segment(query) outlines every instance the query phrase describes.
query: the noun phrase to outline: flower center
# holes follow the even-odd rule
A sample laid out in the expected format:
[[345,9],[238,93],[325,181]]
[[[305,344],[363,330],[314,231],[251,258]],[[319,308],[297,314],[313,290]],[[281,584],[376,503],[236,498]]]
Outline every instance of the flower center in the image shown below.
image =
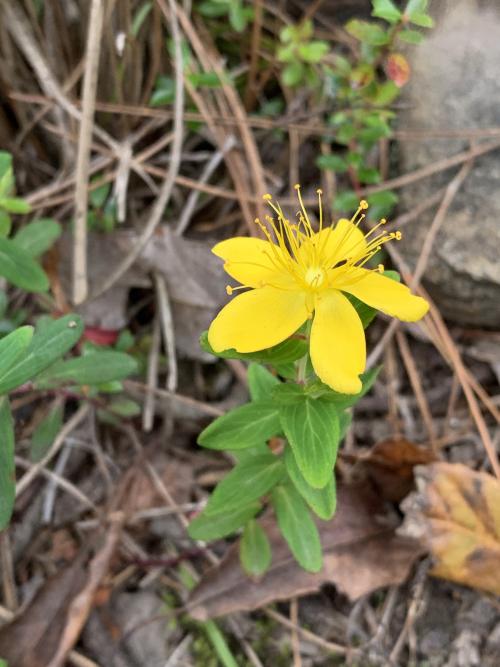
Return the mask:
[[305,276],[305,281],[309,287],[314,288],[312,289],[318,288],[322,285],[325,279],[325,272],[322,268],[318,267],[311,267],[306,270]]

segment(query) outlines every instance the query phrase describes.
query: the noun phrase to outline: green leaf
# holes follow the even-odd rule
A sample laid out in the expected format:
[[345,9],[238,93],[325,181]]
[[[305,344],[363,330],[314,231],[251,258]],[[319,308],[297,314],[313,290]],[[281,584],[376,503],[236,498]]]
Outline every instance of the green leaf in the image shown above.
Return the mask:
[[260,443],[262,444],[256,446],[244,449],[238,450],[228,450],[228,454],[230,454],[236,462],[240,462],[247,461],[256,457],[269,454],[270,450],[268,446],[265,442]]
[[288,485],[275,488],[272,495],[272,502],[277,518],[279,527],[294,557],[305,570],[312,572],[318,572],[322,566],[322,552],[320,540],[317,528],[303,499],[293,486]]
[[[89,201],[91,206],[95,209],[99,209],[103,207],[109,195],[111,188],[110,183],[105,183],[100,186],[92,188],[89,193]],[[93,184],[101,180],[101,176],[97,175],[91,182]]]
[[357,128],[350,122],[347,122],[341,125],[340,125],[335,136],[335,140],[339,143],[347,145],[353,140],[357,132]]
[[7,279],[9,282],[29,292],[43,292],[47,290],[49,286],[49,282],[45,273],[38,263],[12,240],[0,238],[0,275]]
[[31,211],[31,207],[29,203],[22,198],[12,197],[4,197],[0,199],[0,208],[2,208],[10,213],[19,214],[26,214]]
[[72,382],[82,385],[98,385],[124,379],[137,371],[137,362],[131,355],[117,351],[98,351],[64,361],[60,361],[49,368],[36,380],[39,387],[67,382]]
[[346,24],[345,29],[358,40],[367,44],[374,46],[379,46],[387,44],[389,40],[389,36],[387,32],[382,29],[379,25],[372,23],[355,19],[353,19]]
[[30,451],[30,457],[33,462],[41,460],[46,453],[48,449],[52,444],[62,426],[63,420],[63,407],[59,405],[49,411],[47,415],[37,426],[32,435]]
[[366,167],[362,167],[357,171],[357,175],[361,183],[368,184],[375,184],[381,182],[381,177],[380,173],[377,168]]
[[55,220],[48,218],[44,218],[32,222],[26,225],[18,231],[13,240],[17,246],[18,246],[32,257],[36,258],[48,250],[60,236],[62,232],[61,225]]
[[398,22],[402,16],[401,13],[393,3],[392,0],[373,0],[373,7],[372,16],[384,19],[390,23],[394,24]]
[[405,30],[398,33],[398,39],[404,42],[418,45],[423,41],[424,37],[421,33],[415,30]]
[[234,0],[230,3],[229,10],[229,21],[232,28],[237,32],[241,32],[245,29],[247,22],[246,14],[241,2]]
[[283,45],[278,48],[276,52],[276,56],[279,61],[285,63],[293,62],[297,60],[296,50],[296,46],[292,43],[288,43],[290,44]]
[[133,19],[131,29],[131,35],[136,39],[142,26],[151,10],[153,5],[153,1],[149,1],[143,3],[138,9]]
[[305,69],[303,63],[297,60],[289,63],[282,71],[281,77],[284,85],[290,87],[294,87],[300,84],[303,78],[305,73]]
[[123,352],[129,351],[133,347],[135,343],[135,339],[132,333],[127,329],[123,329],[120,333],[114,347],[117,350]]
[[352,422],[352,413],[347,411],[339,412],[340,439],[339,437],[340,442],[344,439],[350,426]]
[[109,411],[122,417],[129,418],[137,416],[142,413],[141,406],[137,402],[130,399],[124,398],[117,398],[110,402],[107,408]]
[[378,311],[374,308],[368,305],[361,301],[356,297],[352,295],[345,293],[345,295],[354,307],[362,323],[364,330],[368,327],[376,317]]
[[336,506],[336,494],[335,477],[332,471],[330,481],[321,489],[317,489],[311,486],[305,479],[299,469],[294,457],[291,447],[286,447],[284,456],[287,472],[296,489],[319,518],[326,520],[330,519],[335,512]]
[[200,623],[200,625],[206,633],[208,639],[212,645],[217,657],[220,661],[221,667],[238,667],[238,665],[224,635],[217,625],[214,620],[208,620]]
[[414,14],[426,13],[428,4],[428,0],[409,0],[406,6],[404,13],[410,17]]
[[298,50],[299,55],[302,59],[304,61],[311,64],[319,63],[328,52],[330,47],[328,43],[324,41],[313,41],[306,44],[299,45]]
[[5,238],[10,234],[12,223],[11,218],[8,213],[1,209],[0,210],[0,237]]
[[[401,90],[391,79],[378,86],[375,93],[371,97],[371,103],[377,106],[385,106],[389,105],[400,95]],[[400,36],[403,33],[399,33]]]
[[345,191],[340,193],[335,197],[333,204],[333,208],[337,211],[345,213],[350,213],[356,210],[359,204],[359,197],[354,191],[350,190]]
[[175,98],[175,83],[172,77],[165,76],[159,76],[156,82],[155,88],[149,102],[150,106],[154,107],[171,104]]
[[15,474],[14,451],[14,438],[13,421],[7,396],[0,398],[0,532],[8,525],[12,514],[15,498]]
[[211,516],[225,511],[229,508],[238,506],[242,504],[247,505],[257,500],[271,491],[283,478],[285,470],[281,459],[270,453],[254,457],[237,464],[231,472],[217,485],[210,498],[204,511],[204,515]]
[[399,198],[395,192],[387,190],[378,192],[368,196],[367,201],[370,207],[369,211],[371,218],[376,219],[387,216],[391,213]]
[[432,17],[424,13],[413,13],[410,18],[410,22],[420,27],[427,28],[434,28],[434,21]]
[[246,525],[240,543],[240,560],[243,568],[248,575],[258,577],[264,574],[270,566],[272,559],[272,555],[271,546],[268,538],[263,528],[252,518]]
[[207,0],[204,2],[202,2],[196,6],[197,11],[204,16],[211,18],[216,18],[227,15],[228,6],[224,3]]
[[337,173],[342,173],[347,172],[348,166],[345,160],[339,156],[334,154],[324,155],[319,156],[316,160],[316,166],[321,169],[331,170]]
[[237,506],[225,512],[221,512],[215,515],[207,516],[204,512],[194,519],[189,525],[187,531],[192,539],[208,541],[222,538],[234,532],[245,524],[248,520],[252,518],[260,511],[261,507],[260,503],[255,502],[250,505],[244,506]]
[[0,290],[0,318],[4,318],[6,314],[7,310],[8,304],[7,296],[4,290]]
[[381,118],[379,123],[370,127],[366,127],[359,132],[358,137],[360,141],[366,144],[372,144],[382,138],[390,136],[391,131],[388,125]]
[[33,336],[34,329],[30,326],[24,326],[15,330],[0,340],[0,382],[12,367],[24,356]]
[[57,320],[53,320],[36,330],[24,356],[10,368],[8,372],[0,379],[0,394],[4,394],[32,379],[51,365],[73,347],[80,338],[83,331],[83,322],[79,315],[69,314]]
[[237,450],[259,445],[281,431],[279,415],[276,407],[266,401],[259,401],[250,403],[237,408],[218,418],[202,431],[198,439],[200,445],[211,449],[222,450],[228,449]]
[[259,401],[266,400],[271,398],[272,391],[280,382],[277,377],[270,372],[263,366],[255,363],[251,363],[248,368],[248,382],[250,394],[252,401]]
[[336,408],[330,403],[320,399],[313,399],[305,395],[294,402],[289,404],[281,405],[279,411],[282,427],[291,446],[298,466],[302,474],[308,483],[315,488],[323,488],[330,479],[337,455],[339,440],[339,422]]
[[252,361],[269,365],[286,364],[297,360],[304,356],[308,349],[307,342],[303,339],[295,338],[291,338],[271,348],[253,353],[239,353],[235,350],[231,349],[216,353],[210,345],[208,341],[208,332],[204,331],[200,338],[200,345],[203,350],[213,355],[221,358],[236,359],[240,359],[246,361]]
[[5,151],[0,151],[0,198],[10,195],[14,189],[14,177],[12,163],[12,158],[11,154]]
[[199,87],[218,88],[221,86],[221,80],[216,72],[200,72],[188,74],[188,78],[190,82],[195,88]]
[[279,405],[293,405],[298,401],[303,400],[304,396],[304,386],[293,383],[280,383],[280,385],[274,388],[272,394],[272,399]]

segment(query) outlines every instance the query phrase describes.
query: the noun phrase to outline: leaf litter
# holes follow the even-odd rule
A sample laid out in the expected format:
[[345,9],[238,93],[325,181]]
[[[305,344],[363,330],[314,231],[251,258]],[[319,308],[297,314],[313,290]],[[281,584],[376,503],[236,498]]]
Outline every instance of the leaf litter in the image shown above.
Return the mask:
[[277,600],[282,600],[316,591],[326,583],[333,584],[352,601],[385,586],[402,583],[407,577],[414,563],[424,552],[417,541],[411,538],[397,535],[398,518],[389,513],[379,495],[368,485],[364,483],[357,485],[338,485],[338,511],[330,522],[317,521],[324,552],[324,567],[317,575],[305,572],[296,563],[270,517],[262,521],[272,546],[272,563],[268,572],[260,579],[250,579],[242,572],[237,544],[231,547],[220,564],[208,571],[193,592],[188,603],[189,612],[195,619],[202,620],[240,611],[256,609]]
[[441,462],[416,468],[417,491],[403,501],[402,507],[406,514],[403,530],[404,534],[416,538],[427,548],[435,560],[431,573],[439,577],[495,594],[500,596],[500,482],[489,474],[475,471],[464,465]]

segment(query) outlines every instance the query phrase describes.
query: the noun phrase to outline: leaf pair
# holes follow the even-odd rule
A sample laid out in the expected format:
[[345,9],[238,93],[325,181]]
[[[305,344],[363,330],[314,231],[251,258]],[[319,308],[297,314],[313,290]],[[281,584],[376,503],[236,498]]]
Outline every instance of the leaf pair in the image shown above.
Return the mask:
[[261,504],[257,501],[267,493],[283,479],[285,472],[281,459],[269,453],[245,460],[237,464],[233,470],[219,483],[211,497],[203,513],[193,520],[189,527],[189,534],[193,539],[210,540],[224,537],[241,527],[261,509]]
[[83,331],[83,324],[81,318],[75,315],[68,315],[60,319],[50,322],[34,333],[31,326],[22,327],[0,340],[0,395],[4,394],[0,399],[0,531],[7,525],[12,513],[15,495],[14,437],[12,419],[8,399],[5,394],[32,379],[52,364],[78,341]]

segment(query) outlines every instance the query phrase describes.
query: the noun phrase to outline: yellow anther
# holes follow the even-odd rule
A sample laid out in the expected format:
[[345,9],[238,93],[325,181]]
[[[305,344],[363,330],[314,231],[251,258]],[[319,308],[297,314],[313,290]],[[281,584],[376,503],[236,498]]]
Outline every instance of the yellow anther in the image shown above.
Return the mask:
[[381,226],[382,225],[385,225],[387,222],[388,221],[384,218],[383,217],[380,221]]
[[226,292],[228,295],[232,295],[234,290],[234,288],[228,285],[226,287]]
[[385,269],[384,265],[383,264],[379,264],[377,268],[380,273],[383,273]]
[[396,231],[395,236],[396,240],[398,240],[398,241],[402,239],[402,233],[400,231]]
[[368,204],[366,200],[361,200],[359,204],[359,206],[362,210],[366,210],[368,208]]
[[316,190],[316,194],[317,194],[321,196],[323,193],[322,189],[317,188],[319,189]]
[[263,200],[268,201],[272,200],[272,195],[268,193],[267,193],[263,195]]
[[296,184],[293,186],[295,190],[300,190],[300,184]]

